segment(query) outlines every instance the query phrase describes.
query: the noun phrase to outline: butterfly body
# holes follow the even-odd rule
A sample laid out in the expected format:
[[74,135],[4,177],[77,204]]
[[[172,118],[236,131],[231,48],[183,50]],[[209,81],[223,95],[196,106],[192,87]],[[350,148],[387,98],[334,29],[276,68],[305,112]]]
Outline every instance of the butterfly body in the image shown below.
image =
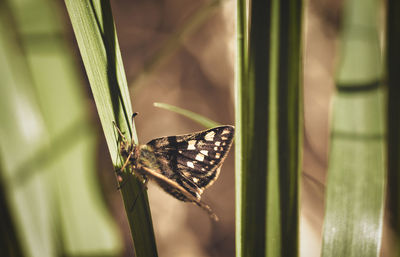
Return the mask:
[[126,141],[121,142],[120,150],[121,154],[125,161],[125,165],[130,166],[134,174],[142,178],[146,181],[150,179],[157,183],[163,190],[177,199],[186,202],[193,202],[205,210],[215,219],[217,218],[208,205],[201,201],[201,195],[204,189],[211,185],[217,178],[219,174],[221,166],[227,155],[232,144],[234,133],[234,126],[221,126],[210,129],[185,135],[165,137],[155,139],[144,145],[135,145]]

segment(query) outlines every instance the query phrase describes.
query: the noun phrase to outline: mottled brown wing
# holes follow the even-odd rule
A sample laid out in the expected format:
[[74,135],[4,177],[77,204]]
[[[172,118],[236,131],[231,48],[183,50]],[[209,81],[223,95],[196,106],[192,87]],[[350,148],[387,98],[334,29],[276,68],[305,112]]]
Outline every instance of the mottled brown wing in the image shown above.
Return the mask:
[[234,126],[221,126],[206,130],[189,134],[177,136],[164,137],[152,140],[146,145],[152,148],[153,152],[157,159],[163,174],[174,181],[198,199],[205,188],[211,185],[217,178],[219,174],[220,168],[228,153],[233,141],[234,133]]
[[193,202],[204,210],[208,213],[210,217],[216,221],[218,221],[218,217],[214,214],[212,210],[208,205],[201,201],[200,197],[193,196],[191,192],[187,190],[175,181],[163,175],[159,172],[146,167],[141,168],[146,172],[146,176],[147,176],[158,184],[165,191],[173,196],[179,200],[187,202]]

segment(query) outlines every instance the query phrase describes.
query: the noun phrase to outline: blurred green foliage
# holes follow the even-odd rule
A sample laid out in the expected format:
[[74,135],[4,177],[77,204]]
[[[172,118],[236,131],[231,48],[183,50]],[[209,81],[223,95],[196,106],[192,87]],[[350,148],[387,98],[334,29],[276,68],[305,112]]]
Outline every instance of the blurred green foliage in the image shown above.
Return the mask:
[[385,101],[383,87],[381,87],[381,54],[378,30],[378,1],[372,0],[365,1],[349,0],[345,4],[338,65],[336,77],[336,87],[337,91],[334,99],[331,132],[331,141],[326,198],[326,208],[323,237],[322,256],[379,256],[382,236],[384,202],[385,166],[385,124],[384,119]]
[[[73,60],[63,35],[63,29],[57,6],[51,1],[1,1],[0,20],[1,112],[0,119],[2,123],[0,133],[1,183],[5,196],[6,204],[12,218],[21,249],[14,249],[26,256],[93,255],[100,256],[115,256],[119,254],[122,246],[114,223],[106,209],[99,190],[95,168],[95,153],[96,138],[88,117],[85,95]],[[14,255],[10,252],[2,256]]]

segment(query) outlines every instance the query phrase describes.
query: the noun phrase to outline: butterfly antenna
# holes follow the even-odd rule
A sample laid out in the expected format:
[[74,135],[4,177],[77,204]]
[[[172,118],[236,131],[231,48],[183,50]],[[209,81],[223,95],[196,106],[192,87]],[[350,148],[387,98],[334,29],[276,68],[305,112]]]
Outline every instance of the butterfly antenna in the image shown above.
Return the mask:
[[121,131],[116,124],[114,120],[113,123],[113,124],[121,137],[121,139],[122,137],[124,141],[128,141],[127,140]]
[[134,112],[132,115],[131,120],[132,126],[133,128],[134,119],[139,113],[138,112]]
[[208,205],[200,201],[196,201],[195,204],[197,205],[209,214],[209,217],[213,220],[217,222],[218,220],[219,222],[219,218],[218,217],[212,210]]

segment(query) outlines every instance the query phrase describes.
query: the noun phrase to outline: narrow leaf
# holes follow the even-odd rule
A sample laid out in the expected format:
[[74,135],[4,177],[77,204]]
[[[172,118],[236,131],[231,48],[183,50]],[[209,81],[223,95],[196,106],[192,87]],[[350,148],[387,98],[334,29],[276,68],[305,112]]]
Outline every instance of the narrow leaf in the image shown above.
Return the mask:
[[237,238],[237,256],[298,256],[298,231],[299,209],[298,198],[301,139],[301,97],[301,55],[302,1],[276,1],[254,1],[250,2],[249,21],[246,21],[246,2],[238,1],[239,14],[238,31],[239,36],[238,49],[238,72],[236,92],[237,105],[236,125],[237,129],[236,144],[236,166],[237,198],[236,212]]
[[400,25],[399,21],[400,13],[400,2],[395,0],[389,0],[387,3],[387,8],[388,12],[387,17],[387,48],[386,56],[388,92],[388,174],[388,178],[387,182],[388,186],[388,209],[390,213],[387,216],[389,219],[390,228],[394,230],[394,243],[393,256],[400,256],[400,187],[398,186],[400,182],[400,129],[400,74],[399,70],[400,64]]
[[[122,161],[119,155],[118,135],[113,124],[114,120],[125,135],[129,139],[133,137],[133,142],[138,143],[135,129],[131,125],[132,112],[129,94],[111,10],[109,1],[91,1],[87,0],[79,1],[65,0],[67,8],[89,80],[113,164],[116,170],[122,166]],[[124,200],[126,213],[128,218],[135,247],[136,256],[157,256],[155,241],[150,211],[146,192],[142,192],[141,181],[130,174],[123,175],[125,181],[121,191]],[[134,208],[131,206],[135,203]]]
[[339,65],[336,81],[337,93],[334,99],[331,138],[331,145],[328,172],[326,207],[323,236],[322,256],[379,256],[381,242],[384,200],[384,180],[385,176],[384,149],[384,96],[381,86],[381,67],[379,39],[377,28],[378,1],[372,0],[364,1],[356,0],[346,1],[345,8]]
[[199,114],[180,108],[169,104],[161,103],[155,103],[153,104],[156,108],[157,107],[171,111],[182,115],[198,123],[207,128],[210,128],[215,127],[220,125],[220,124],[205,117]]

